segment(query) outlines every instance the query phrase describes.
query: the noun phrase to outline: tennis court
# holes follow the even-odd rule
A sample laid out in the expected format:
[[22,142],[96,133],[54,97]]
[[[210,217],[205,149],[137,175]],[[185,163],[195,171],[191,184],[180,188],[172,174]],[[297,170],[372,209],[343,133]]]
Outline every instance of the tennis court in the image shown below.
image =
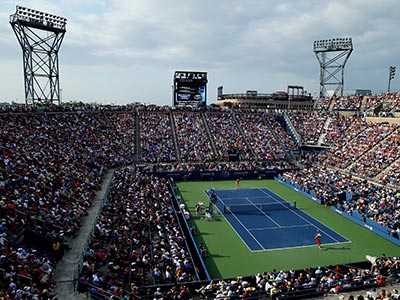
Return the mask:
[[269,190],[264,188],[258,188],[256,189],[220,190],[215,190],[217,197],[216,205],[219,210],[249,249],[251,252],[260,251],[316,246],[314,237],[317,232],[321,233],[322,237],[322,245],[345,243],[350,243],[347,239],[315,219],[297,207],[295,202],[290,202],[286,201]]

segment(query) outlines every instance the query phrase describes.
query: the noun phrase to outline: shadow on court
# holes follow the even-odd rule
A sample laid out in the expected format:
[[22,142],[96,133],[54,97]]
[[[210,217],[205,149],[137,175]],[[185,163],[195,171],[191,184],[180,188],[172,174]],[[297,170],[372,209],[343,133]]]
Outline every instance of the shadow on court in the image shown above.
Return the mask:
[[215,258],[226,258],[231,256],[227,256],[218,254],[211,254],[210,257]]
[[321,250],[323,251],[336,250],[351,250],[351,247],[347,246],[336,247],[330,246],[321,246]]
[[210,235],[215,235],[215,233],[211,233],[211,234],[208,232],[201,232],[202,237],[203,236]]

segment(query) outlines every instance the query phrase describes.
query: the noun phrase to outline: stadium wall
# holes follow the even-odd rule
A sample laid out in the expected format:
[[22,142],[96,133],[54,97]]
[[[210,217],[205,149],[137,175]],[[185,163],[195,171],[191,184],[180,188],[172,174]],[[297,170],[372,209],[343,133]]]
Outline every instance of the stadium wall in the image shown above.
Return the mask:
[[367,218],[365,222],[364,223],[361,219],[361,215],[357,213],[352,213],[352,215],[348,214],[345,212],[336,207],[331,206],[331,210],[332,210],[341,215],[367,229],[392,242],[395,244],[400,246],[400,240],[393,237],[389,235],[389,229]]

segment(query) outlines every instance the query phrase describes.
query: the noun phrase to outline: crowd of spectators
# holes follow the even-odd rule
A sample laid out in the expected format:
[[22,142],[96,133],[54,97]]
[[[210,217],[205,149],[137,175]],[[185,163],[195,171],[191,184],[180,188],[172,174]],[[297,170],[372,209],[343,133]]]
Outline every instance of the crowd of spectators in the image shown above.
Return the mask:
[[332,98],[318,98],[314,100],[314,109],[317,110],[328,110],[332,100],[330,99]]
[[[0,294],[10,299],[29,296],[33,298],[44,297],[53,289],[52,277],[58,253],[71,237],[77,234],[81,220],[86,214],[96,191],[100,186],[104,169],[129,162],[129,157],[125,156],[126,151],[120,147],[119,140],[109,128],[104,118],[100,114],[34,113],[28,114],[3,114],[0,119],[0,189],[1,193],[0,206],[0,256]],[[37,241],[31,240],[27,245],[26,240],[31,234],[43,237],[41,241],[46,241],[51,245],[42,245]]]
[[323,132],[323,144],[332,147],[327,151],[319,153],[316,159],[322,164],[344,169],[359,176],[374,178],[378,175],[378,179],[384,184],[390,183],[396,184],[398,179],[398,174],[396,166],[399,155],[397,150],[399,146],[399,125],[384,123],[369,123],[362,117],[358,115],[346,116],[338,114],[331,114],[329,123]]
[[286,159],[287,151],[293,150],[296,146],[295,142],[290,137],[277,122],[274,115],[252,114],[246,113],[248,114],[235,114],[235,116],[246,137],[258,160],[265,161],[272,161],[272,162]]
[[[156,167],[159,168],[177,170],[198,168],[200,162],[209,166],[201,168],[209,169],[212,161],[223,161],[228,159],[229,152],[239,153],[241,161],[246,162],[254,159],[253,153],[258,160],[263,161],[270,160],[268,164],[273,165],[273,160],[281,159],[296,146],[293,140],[271,114],[263,117],[261,113],[238,113],[234,114],[218,111],[184,111],[180,109],[173,111],[174,121],[173,127],[170,123],[169,114],[172,110],[165,108],[138,110],[141,116],[141,143],[142,161],[157,164],[171,162],[178,162],[169,166],[165,165]],[[374,135],[379,133],[371,124],[367,124],[364,118],[357,115],[346,117],[336,113],[327,113],[302,111],[291,114],[291,119],[295,127],[307,144],[316,144],[321,136],[322,144],[334,146],[343,145],[350,141],[363,149],[354,149],[357,155],[351,159],[355,160],[373,145],[364,142],[364,133],[368,132],[373,136],[367,136],[367,141],[374,140]],[[118,117],[117,130],[122,131],[121,136],[126,137],[133,153],[135,146],[134,117],[122,114]],[[343,154],[340,150],[335,153],[330,152],[326,155],[319,156],[319,160],[329,157],[330,165],[344,168],[348,167],[349,161],[344,165],[335,162],[335,159],[343,159]],[[177,161],[177,156],[174,144],[174,132],[175,130],[177,147],[182,163]],[[214,154],[212,142],[215,143],[218,155]],[[210,128],[211,138],[206,131],[207,123]],[[290,145],[285,150],[279,144]],[[205,115],[206,125],[201,114]],[[269,130],[273,125],[274,131]]]
[[217,153],[219,160],[229,160],[229,153],[238,154],[241,161],[254,160],[254,155],[251,148],[250,148],[242,134],[243,128],[240,128],[233,117],[230,113],[208,113],[204,115],[210,129],[210,133],[214,142]]
[[342,194],[347,188],[347,184],[350,180],[350,177],[344,175],[338,171],[319,168],[316,167],[312,168],[306,168],[302,170],[294,171],[288,171],[282,174],[282,180],[298,187],[303,191],[307,193],[313,193],[315,197],[321,200],[323,204],[332,205],[336,205],[340,200],[338,195]]
[[[330,294],[338,295],[338,294],[355,290],[362,288],[367,289],[376,290],[376,287],[384,289],[386,283],[385,279],[391,277],[398,278],[398,273],[400,270],[400,258],[395,257],[389,258],[383,254],[382,257],[373,257],[374,263],[372,267],[367,269],[360,267],[345,265],[337,265],[310,267],[305,268],[301,270],[274,270],[267,272],[258,273],[250,277],[238,277],[230,279],[220,280],[214,280],[196,290],[204,299],[239,299],[252,297],[256,298],[266,294],[268,299],[289,299],[292,297],[321,297]],[[377,299],[378,292],[374,297],[368,298],[372,300]]]
[[144,111],[140,113],[140,136],[141,160],[146,163],[167,162],[173,162],[177,160],[171,124],[168,111]]
[[346,95],[342,97],[324,98],[319,99],[315,99],[314,105],[314,109],[319,110],[328,110],[330,106],[332,101],[334,102],[332,109],[335,111],[348,111],[357,112],[362,114],[367,113],[372,116],[393,116],[389,113],[394,112],[400,112],[400,92],[394,92],[392,93],[383,93],[363,96],[359,95]]
[[400,257],[388,257],[384,253],[379,257],[374,257],[368,256],[367,258],[372,264],[372,273],[377,276],[383,276],[387,284],[393,284],[398,282],[400,278]]
[[136,130],[137,126],[136,114],[132,113],[112,113],[106,115],[112,124],[113,128],[118,136],[120,141],[125,145],[125,148],[132,157],[136,154],[136,146],[137,148],[136,142],[137,134]]
[[347,95],[340,97],[336,97],[325,99],[316,99],[314,107],[317,110],[328,110],[330,105],[332,101],[334,102],[332,109],[336,111],[351,111],[363,113],[366,112],[372,112],[373,115],[375,110],[378,114],[382,112],[387,113],[393,111],[400,111],[400,92],[394,92],[392,93],[383,93],[372,95],[368,95],[364,96],[360,95]]
[[88,284],[98,289],[107,290],[116,295],[115,291],[126,290],[130,293],[126,295],[134,294],[143,286],[173,283],[179,283],[198,280],[198,277],[175,211],[173,205],[173,196],[169,189],[167,180],[143,174],[133,166],[120,169],[115,172],[108,196],[91,237],[91,241],[83,260],[83,266],[79,280],[79,290],[84,291]]
[[366,128],[352,139],[347,142],[343,144],[339,144],[332,148],[328,154],[324,162],[326,165],[333,166],[338,168],[345,169],[349,167],[364,155],[368,151],[372,148],[378,143],[384,140],[388,136],[396,129],[396,125],[392,124],[384,123],[370,123]]
[[[287,152],[296,149],[296,144],[277,121],[276,116],[257,112],[226,112],[216,109],[209,111],[172,109],[161,107],[106,107],[81,105],[62,108],[48,107],[44,109],[25,106],[4,109],[0,119],[0,195],[0,295],[12,299],[20,297],[42,298],[51,293],[54,287],[52,278],[57,259],[54,251],[47,252],[38,245],[15,244],[16,237],[20,237],[23,228],[65,247],[69,239],[76,235],[96,192],[99,189],[105,169],[132,163],[138,145],[143,165],[140,170],[135,167],[128,167],[117,171],[108,197],[91,238],[90,246],[85,254],[82,272],[79,279],[81,288],[88,284],[100,289],[106,289],[115,295],[134,295],[143,282],[154,284],[183,283],[196,279],[196,271],[173,208],[172,197],[165,180],[144,174],[140,171],[205,171],[283,169],[294,167],[285,159]],[[368,124],[360,116],[342,117],[336,113],[315,112],[292,112],[289,117],[307,143],[316,144],[321,134],[325,132],[325,142],[335,146],[331,152],[327,151],[319,162],[369,177],[376,176],[384,167],[389,169],[379,175],[383,183],[399,183],[399,126],[387,124]],[[311,191],[328,205],[338,205],[347,212],[355,211],[388,228],[393,236],[398,237],[400,230],[400,191],[394,188],[377,186],[367,181],[357,180],[348,175],[319,167],[283,174],[284,179],[300,186],[305,191]],[[190,292],[183,284],[181,289],[161,292],[190,298]],[[240,154],[240,162],[227,161],[230,150]],[[252,291],[237,285],[235,292],[243,296]],[[349,201],[343,201],[342,196],[346,191],[354,197]],[[296,278],[287,282],[291,287],[297,284]],[[225,287],[220,296],[233,292]],[[218,153],[213,152],[213,143]]]
[[378,143],[362,156],[362,159],[357,160],[351,167],[349,171],[358,175],[366,177],[373,178],[377,176],[381,172],[398,159],[400,158],[400,126],[392,126],[396,128],[385,138]]
[[329,117],[329,121],[326,127],[323,132],[324,135],[322,143],[326,145],[337,147],[338,145],[342,145],[346,143],[352,139],[364,130],[369,125],[364,118],[357,115],[345,116],[341,114],[337,113],[332,113]]
[[115,112],[126,112],[135,111],[139,108],[146,107],[141,104],[115,105],[116,104],[109,105],[105,105],[93,103],[73,102],[65,102],[61,105],[56,105],[47,103],[42,105],[37,103],[34,105],[29,105],[14,103],[9,105],[2,103],[0,106],[0,114],[9,113],[20,113],[24,114],[29,113],[83,113],[87,114],[88,113]]
[[[131,112],[140,110],[153,111],[189,111],[193,112],[208,111],[215,111],[219,112],[226,109],[212,106],[206,107],[177,107],[150,105],[136,103],[125,105],[118,105],[114,104],[108,105],[78,102],[65,103],[61,106],[57,105],[31,106],[33,105],[0,105],[0,113],[16,112],[20,112],[24,113],[29,112],[90,112]],[[393,92],[391,93],[383,93],[363,96],[359,95],[348,95],[314,99],[314,110],[328,110],[333,100],[333,110],[342,111],[358,111],[362,113],[376,108],[382,106],[382,110],[387,112],[392,111],[399,111],[400,107],[400,92]],[[235,110],[242,112],[270,112],[271,110],[260,107],[256,109],[254,108],[236,107]],[[362,105],[365,98],[365,106]]]
[[399,111],[400,109],[400,95],[399,91],[394,93],[384,93],[371,96],[368,97],[367,100],[365,108],[366,111],[373,110],[377,109],[377,110],[385,112],[389,112],[393,110],[395,111]]
[[206,162],[215,160],[216,156],[213,149],[210,138],[207,136],[206,125],[203,121],[200,113],[192,112],[177,111],[173,113],[175,124],[175,129],[177,140],[178,148],[180,152],[180,157],[182,162],[199,162],[197,161]]
[[396,162],[392,164],[392,165],[382,172],[379,179],[384,184],[399,185],[400,183],[400,160],[397,160]]
[[336,98],[333,108],[333,110],[350,111],[359,111],[361,108],[362,103],[363,99],[363,96],[359,95],[349,95],[345,96]]
[[[130,113],[110,114],[109,117],[119,135],[123,139],[126,146],[131,149],[132,155],[136,149],[141,155],[141,162],[153,164],[171,164],[171,169],[180,168],[182,164],[195,164],[229,160],[229,154],[236,154],[240,156],[239,160],[245,162],[257,160],[269,165],[285,160],[289,152],[297,147],[296,143],[277,121],[275,114],[271,115],[263,112],[237,113],[219,111],[215,109],[211,111],[184,110],[180,109],[173,110],[164,108],[145,107]],[[137,145],[136,128],[140,128],[140,145]]]
[[190,172],[188,173],[199,171],[199,172],[230,171],[248,171],[271,170],[282,170],[296,167],[296,165],[286,160],[281,160],[277,161],[242,161],[238,162],[218,161],[213,162],[183,163],[161,164],[151,164],[141,165],[142,170],[146,172]]
[[300,135],[304,143],[310,145],[316,145],[323,130],[326,121],[329,114],[329,112],[323,111],[292,111],[287,113],[295,129]]

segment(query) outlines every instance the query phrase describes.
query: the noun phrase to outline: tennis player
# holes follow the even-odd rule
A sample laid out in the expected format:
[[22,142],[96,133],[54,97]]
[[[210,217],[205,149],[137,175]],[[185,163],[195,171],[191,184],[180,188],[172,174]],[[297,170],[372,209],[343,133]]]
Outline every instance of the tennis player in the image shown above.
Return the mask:
[[318,248],[321,249],[321,234],[318,232],[315,236],[315,240],[317,245],[318,245]]
[[240,189],[240,178],[237,178],[235,184],[236,189]]

